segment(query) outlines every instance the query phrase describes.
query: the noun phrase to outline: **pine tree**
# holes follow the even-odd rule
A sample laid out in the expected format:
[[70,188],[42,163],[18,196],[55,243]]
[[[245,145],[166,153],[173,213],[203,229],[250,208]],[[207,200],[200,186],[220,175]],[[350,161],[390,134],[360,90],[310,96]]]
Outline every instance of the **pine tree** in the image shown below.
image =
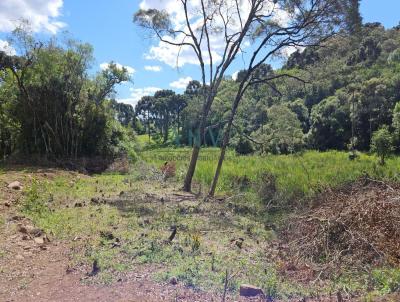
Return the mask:
[[355,35],[359,34],[361,32],[362,24],[362,17],[360,13],[360,0],[348,0],[348,9],[346,19],[347,30],[348,30],[350,34]]

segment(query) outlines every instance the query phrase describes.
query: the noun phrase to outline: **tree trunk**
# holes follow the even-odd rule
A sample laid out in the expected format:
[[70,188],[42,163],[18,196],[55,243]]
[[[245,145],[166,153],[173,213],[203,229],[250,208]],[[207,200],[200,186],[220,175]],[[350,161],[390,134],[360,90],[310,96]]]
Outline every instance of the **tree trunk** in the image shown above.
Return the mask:
[[219,158],[218,163],[214,177],[208,194],[209,197],[213,197],[215,193],[216,188],[219,178],[223,162],[225,157],[226,151],[226,149],[229,143],[230,138],[230,134],[232,127],[233,121],[236,114],[239,103],[246,89],[246,87],[244,87],[244,83],[242,83],[239,88],[238,92],[236,96],[232,107],[231,112],[226,129],[224,133],[223,141],[221,147],[220,157]]
[[184,185],[183,190],[187,192],[191,192],[192,180],[196,167],[197,161],[200,151],[200,145],[194,144],[193,147],[191,158],[191,159],[186,176],[184,181]]
[[224,143],[221,147],[220,157],[219,158],[218,163],[214,177],[208,194],[209,197],[213,197],[215,193],[216,188],[220,174],[223,162],[225,157],[226,149],[227,146]]
[[147,113],[147,128],[148,134],[149,144],[151,140],[150,129],[150,115],[148,110]]
[[204,136],[206,123],[207,115],[203,115],[203,116],[200,123],[198,136],[199,135],[198,139],[197,141],[194,137],[193,144],[193,148],[190,163],[185,177],[183,190],[187,192],[191,192],[192,181],[195,171],[199,154],[202,143],[202,139]]

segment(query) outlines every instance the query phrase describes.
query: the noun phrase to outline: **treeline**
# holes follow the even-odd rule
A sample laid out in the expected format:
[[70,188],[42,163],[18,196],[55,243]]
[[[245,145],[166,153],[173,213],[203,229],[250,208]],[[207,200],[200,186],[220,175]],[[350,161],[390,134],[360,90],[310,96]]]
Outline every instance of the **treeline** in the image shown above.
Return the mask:
[[[390,143],[395,149],[399,149],[400,117],[400,36],[400,26],[387,30],[379,23],[370,23],[346,32],[342,32],[317,48],[310,47],[294,52],[280,70],[274,70],[268,65],[261,65],[258,72],[276,80],[255,85],[247,90],[240,105],[234,123],[230,145],[240,153],[262,152],[279,153],[291,153],[305,148],[323,150],[333,149],[370,151],[373,136],[376,131],[384,128],[390,135]],[[160,91],[153,97],[144,97],[136,107],[136,112],[142,123],[145,132],[165,144],[180,144],[193,145],[201,111],[201,101],[203,87],[196,81],[192,81],[182,95],[177,95],[171,91]],[[240,71],[236,79],[226,78],[222,83],[208,119],[205,141],[207,145],[220,146],[222,130],[224,129],[238,83],[245,71]]]
[[[18,56],[13,56],[0,51],[0,154],[3,159],[11,154],[39,154],[54,158],[73,158],[87,156],[115,157],[123,153],[134,153],[136,146],[135,133],[147,135],[160,144],[169,145],[192,145],[200,141],[210,146],[220,146],[235,94],[244,71],[239,72],[236,79],[226,77],[220,87],[208,117],[204,137],[200,139],[198,131],[204,98],[208,88],[195,81],[190,82],[184,93],[178,94],[170,90],[159,91],[153,96],[143,97],[135,108],[112,100],[115,86],[130,79],[128,71],[110,62],[109,68],[91,77],[88,72],[93,61],[93,51],[90,45],[71,40],[62,43],[54,39],[44,43],[36,40],[26,31],[18,28],[13,34],[10,41],[18,50]],[[256,152],[281,154],[296,152],[303,149],[327,150],[331,149],[367,151],[378,145],[372,141],[374,136],[390,140],[388,150],[399,150],[400,142],[400,26],[386,30],[380,23],[370,23],[352,31],[339,34],[317,48],[308,48],[293,53],[281,69],[273,70],[270,65],[263,64],[258,68],[256,76],[273,78],[274,80],[253,85],[245,93],[236,114],[231,134],[230,146],[242,154]]]
[[93,77],[87,74],[93,61],[93,50],[90,45],[71,40],[62,43],[54,39],[46,42],[38,41],[26,29],[16,29],[9,40],[17,50],[17,55],[10,55],[0,51],[0,149],[1,159],[11,154],[36,154],[52,158],[74,158],[88,156],[114,157],[124,153],[134,153],[134,127],[136,126],[132,107],[108,100],[113,96],[115,86],[130,79],[127,70],[111,62],[107,68]]

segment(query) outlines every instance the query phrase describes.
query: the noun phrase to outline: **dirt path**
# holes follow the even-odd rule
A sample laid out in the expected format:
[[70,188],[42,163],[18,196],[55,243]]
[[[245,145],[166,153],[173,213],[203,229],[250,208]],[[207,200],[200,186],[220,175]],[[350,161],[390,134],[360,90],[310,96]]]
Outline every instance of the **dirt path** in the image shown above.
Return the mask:
[[[30,220],[18,214],[16,205],[21,196],[21,191],[15,191],[1,187],[0,215],[4,222],[0,226],[0,302],[19,302],[30,301],[35,302],[50,301],[68,302],[72,301],[129,302],[188,301],[221,301],[221,297],[210,293],[196,291],[181,284],[176,285],[156,283],[151,278],[152,270],[150,266],[125,274],[118,282],[108,286],[102,285],[91,285],[89,274],[91,267],[76,267],[70,268],[71,245],[66,242],[46,242],[46,234],[36,237],[29,233],[36,228]],[[227,301],[259,301],[259,299],[252,300],[228,297]]]
[[153,282],[150,277],[151,270],[143,270],[126,274],[123,279],[119,282],[110,286],[85,285],[85,280],[89,282],[87,274],[88,268],[81,268],[69,269],[69,247],[65,244],[52,242],[44,245],[36,243],[31,239],[26,239],[22,233],[17,230],[17,225],[25,220],[8,220],[2,234],[1,246],[4,254],[0,259],[0,301],[30,301],[34,302],[45,301],[135,301],[139,302],[172,301],[220,301],[221,298],[208,293],[195,291],[181,285],[161,284]]

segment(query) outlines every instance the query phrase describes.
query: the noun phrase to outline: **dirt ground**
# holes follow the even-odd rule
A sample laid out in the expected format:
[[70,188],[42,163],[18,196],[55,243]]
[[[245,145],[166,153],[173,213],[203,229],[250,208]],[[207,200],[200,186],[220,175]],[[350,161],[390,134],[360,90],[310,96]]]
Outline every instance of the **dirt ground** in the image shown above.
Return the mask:
[[[34,302],[55,301],[65,302],[74,301],[118,301],[129,302],[188,301],[221,301],[222,297],[214,294],[194,290],[181,284],[157,283],[151,279],[152,267],[143,267],[135,271],[124,274],[116,284],[106,285],[91,285],[89,274],[91,267],[70,267],[70,259],[71,247],[68,242],[55,241],[47,242],[46,237],[43,243],[31,236],[20,226],[28,226],[35,228],[28,219],[18,214],[17,206],[22,194],[21,190],[15,190],[7,188],[7,180],[19,181],[26,186],[33,177],[37,179],[43,178],[50,179],[56,175],[72,173],[58,170],[36,170],[28,173],[14,169],[1,179],[0,196],[0,213],[5,221],[4,225],[0,228],[0,286],[0,302],[17,302],[30,301]],[[227,297],[226,301],[261,301],[261,298],[246,299],[239,297]]]
[[[18,214],[17,205],[21,197],[22,191],[7,189],[5,179],[0,179],[0,216],[5,221],[0,226],[0,302],[23,301],[60,301],[64,302],[75,301],[125,301],[149,302],[168,301],[222,301],[222,295],[198,291],[180,284],[158,283],[152,280],[151,275],[155,268],[150,265],[141,267],[122,275],[118,282],[108,285],[94,285],[89,274],[92,267],[70,267],[72,246],[70,242],[66,242],[54,240],[48,241],[46,235],[36,237],[29,234],[35,228],[28,219]],[[29,183],[32,173],[27,174],[15,171],[7,174],[5,178],[20,181],[25,184]],[[44,177],[50,178],[58,173],[71,173],[63,171],[48,171],[44,172],[39,170],[34,172],[36,178]],[[227,296],[226,301],[272,301],[260,298],[245,298],[237,296]],[[400,301],[400,294],[394,294],[383,298],[373,300],[380,302]],[[291,301],[339,301],[336,296],[314,299],[296,299]],[[357,299],[345,299],[342,301],[365,301]]]

